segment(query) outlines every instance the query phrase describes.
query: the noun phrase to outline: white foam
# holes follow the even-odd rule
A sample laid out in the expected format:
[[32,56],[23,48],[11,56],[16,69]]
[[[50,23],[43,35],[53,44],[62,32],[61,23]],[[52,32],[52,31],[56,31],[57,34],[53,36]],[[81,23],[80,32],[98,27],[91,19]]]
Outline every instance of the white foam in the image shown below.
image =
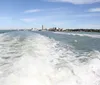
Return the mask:
[[85,36],[93,38],[100,38],[100,35],[98,34],[87,34],[83,33],[85,34],[77,33],[71,33],[59,32],[55,32],[53,33],[60,34],[66,35],[70,35],[77,36],[75,35],[83,37]]
[[[21,57],[16,61],[14,62],[15,61],[10,62],[14,65],[1,69],[5,69],[5,70],[1,70],[1,75],[2,75],[0,79],[0,85],[98,85],[100,84],[99,80],[100,81],[100,60],[99,61],[100,52],[96,51],[94,51],[84,56],[85,57],[81,56],[79,58],[75,57],[78,55],[73,52],[73,48],[69,47],[65,48],[61,47],[59,42],[44,36],[38,35],[34,35],[36,36],[30,36],[25,38],[23,42],[20,42],[18,38],[15,40],[11,40],[14,42],[7,43],[11,45],[15,42],[16,42],[19,44],[23,45],[19,48],[20,54]],[[88,61],[87,63],[81,63],[79,59],[86,57],[87,57]],[[11,56],[15,57],[14,56],[13,53]],[[5,72],[6,72],[7,72],[5,76],[4,76]],[[5,43],[6,45],[8,44],[6,43]],[[0,56],[2,56],[1,53]],[[1,40],[0,43],[2,42]],[[8,48],[10,47],[9,45]],[[10,49],[9,51],[11,51]],[[16,51],[18,51],[17,49]],[[2,71],[6,71],[4,72]]]

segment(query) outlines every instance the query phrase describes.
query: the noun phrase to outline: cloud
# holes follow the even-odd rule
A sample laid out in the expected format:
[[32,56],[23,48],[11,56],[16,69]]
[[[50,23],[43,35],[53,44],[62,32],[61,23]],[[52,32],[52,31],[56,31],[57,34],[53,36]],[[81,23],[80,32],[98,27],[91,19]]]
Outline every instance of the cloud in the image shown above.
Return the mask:
[[42,10],[38,9],[33,9],[31,10],[27,10],[23,12],[25,13],[29,13],[40,12]]
[[91,8],[93,9],[89,9],[88,12],[100,12],[100,8]]
[[98,2],[100,2],[100,0],[47,0],[50,2],[66,2],[74,4],[90,4]]
[[32,22],[36,20],[37,19],[31,18],[23,18],[25,19],[20,19],[21,21],[28,22]]

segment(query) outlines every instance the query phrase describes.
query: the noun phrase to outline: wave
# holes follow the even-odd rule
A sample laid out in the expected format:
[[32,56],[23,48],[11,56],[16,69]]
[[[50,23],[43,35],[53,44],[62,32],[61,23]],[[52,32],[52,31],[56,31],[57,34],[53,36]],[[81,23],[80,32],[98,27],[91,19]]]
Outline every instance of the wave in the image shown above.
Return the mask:
[[8,34],[10,33],[6,34],[0,35],[0,77],[0,85],[99,85],[100,83],[100,52],[98,51],[91,51],[90,53],[86,52],[82,54],[75,50],[74,47],[68,45],[64,45],[60,42],[45,36],[38,34],[34,33],[30,33],[30,35],[27,35],[24,33],[20,35],[12,36],[15,34]]
[[79,36],[84,37],[84,36],[94,38],[100,38],[100,35],[98,34],[87,34],[75,33],[69,33],[59,32],[55,32],[53,33],[60,34],[66,35],[70,35],[77,36],[75,35]]

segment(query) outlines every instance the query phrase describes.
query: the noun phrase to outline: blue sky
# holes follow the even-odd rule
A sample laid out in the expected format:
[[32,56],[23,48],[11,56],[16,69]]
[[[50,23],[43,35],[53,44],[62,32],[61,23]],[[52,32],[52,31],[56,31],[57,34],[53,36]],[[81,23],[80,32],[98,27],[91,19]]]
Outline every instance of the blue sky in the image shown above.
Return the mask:
[[34,27],[39,28],[41,28],[42,23],[45,27],[54,27],[71,28],[100,28],[100,0],[0,0],[0,29],[13,29],[30,28]]

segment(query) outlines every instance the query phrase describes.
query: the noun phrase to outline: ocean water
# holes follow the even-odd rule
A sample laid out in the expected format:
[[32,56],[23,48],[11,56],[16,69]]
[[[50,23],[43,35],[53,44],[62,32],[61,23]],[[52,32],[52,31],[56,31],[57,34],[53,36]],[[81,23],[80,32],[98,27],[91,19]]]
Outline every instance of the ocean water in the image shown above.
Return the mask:
[[35,31],[37,32],[27,31],[9,31],[3,32],[5,31],[1,32],[0,33],[0,85],[100,85],[100,35],[99,33],[77,32],[41,32]]

